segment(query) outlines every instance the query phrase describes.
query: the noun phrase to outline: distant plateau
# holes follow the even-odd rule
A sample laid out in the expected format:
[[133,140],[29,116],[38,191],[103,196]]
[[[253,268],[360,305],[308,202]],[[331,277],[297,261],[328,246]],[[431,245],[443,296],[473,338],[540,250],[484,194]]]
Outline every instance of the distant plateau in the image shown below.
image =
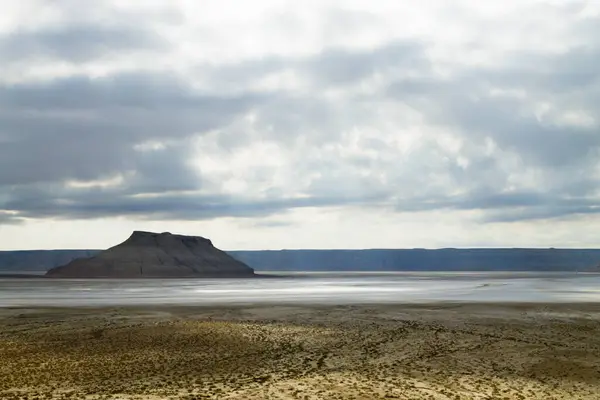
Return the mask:
[[[376,249],[354,250],[281,250],[225,251],[228,255],[258,272],[263,271],[283,272],[302,271],[324,272],[329,271],[550,271],[560,272],[579,271],[600,272],[600,249],[558,249],[494,248],[488,249],[478,248],[474,249]],[[51,269],[68,264],[77,259],[85,259],[99,255],[101,250],[27,250],[23,251],[0,251],[0,272],[16,274],[29,273],[43,273]]]

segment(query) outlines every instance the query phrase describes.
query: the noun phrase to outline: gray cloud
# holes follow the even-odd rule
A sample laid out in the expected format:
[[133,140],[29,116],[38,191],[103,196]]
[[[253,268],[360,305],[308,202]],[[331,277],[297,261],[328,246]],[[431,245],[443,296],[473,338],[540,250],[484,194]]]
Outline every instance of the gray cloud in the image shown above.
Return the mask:
[[545,192],[536,193],[532,192],[500,193],[470,193],[466,195],[433,198],[429,197],[402,202],[397,205],[399,211],[405,212],[443,210],[477,210],[485,212],[480,219],[481,222],[512,222],[565,217],[576,215],[596,214],[600,212],[600,203],[597,199],[575,198],[567,198]]
[[318,86],[344,85],[358,82],[377,73],[395,75],[412,71],[430,70],[430,65],[424,54],[424,45],[419,42],[397,41],[376,49],[359,51],[344,49],[329,49],[311,58],[300,65]]
[[[527,54],[515,55],[512,67],[466,69],[455,79],[409,79],[398,81],[389,87],[388,95],[398,101],[411,105],[440,126],[460,132],[460,138],[484,151],[486,140],[493,142],[500,152],[482,166],[453,169],[447,171],[453,181],[473,181],[466,194],[456,197],[443,196],[439,198],[411,199],[408,203],[400,201],[397,209],[404,211],[441,209],[482,210],[486,213],[482,220],[489,222],[511,222],[523,220],[557,218],[571,215],[597,213],[600,205],[600,198],[598,173],[600,164],[600,111],[597,106],[600,92],[600,75],[591,65],[600,60],[600,47],[576,48],[559,55],[529,57]],[[525,187],[508,190],[507,176],[523,174],[533,170],[539,178],[534,192]],[[562,113],[570,110],[582,111],[594,121],[587,124],[569,124],[557,122],[551,113]],[[535,102],[555,104],[549,115],[539,118],[534,108]],[[508,155],[518,160],[519,169],[501,170],[501,158]],[[525,97],[492,94],[491,89],[523,92]],[[482,171],[488,170],[496,176],[496,182],[478,178]],[[473,160],[473,154],[468,151],[460,151],[465,158]],[[480,196],[481,190],[488,192]]]
[[83,62],[132,51],[163,51],[167,49],[167,42],[154,32],[130,26],[98,26],[83,25],[79,26],[68,26],[38,31],[19,31],[0,36],[0,57],[11,62],[24,61],[36,62],[42,59],[51,59],[75,62]]
[[8,192],[8,201],[3,202],[5,208],[19,211],[18,215],[5,215],[3,220],[17,222],[24,218],[84,219],[126,215],[146,219],[206,220],[225,216],[246,218],[272,215],[276,213],[284,213],[293,208],[318,207],[348,205],[366,205],[373,199],[368,196],[328,196],[305,198],[293,198],[285,197],[261,199],[248,199],[223,195],[205,195],[194,192],[177,191],[171,192],[166,189],[156,196],[146,196],[138,197],[127,190],[117,189],[66,190],[62,188],[56,190],[53,197],[51,188],[27,187]]
[[[94,180],[123,171],[140,167],[157,172],[169,170],[169,163],[176,165],[186,162],[190,154],[174,153],[163,157],[161,153],[152,153],[152,161],[145,160],[141,153],[133,150],[136,144],[154,140],[163,142],[182,141],[229,123],[234,117],[262,101],[260,97],[252,94],[235,97],[207,96],[191,90],[175,77],[168,75],[129,74],[103,79],[94,79],[75,77],[42,84],[23,84],[0,87],[0,131],[6,139],[0,149],[0,184],[21,184],[71,179]],[[186,178],[190,175],[174,174],[169,179],[176,180]],[[150,164],[162,164],[162,170]]]
[[[5,85],[0,93],[0,105],[7,110],[12,109],[26,111],[45,111],[114,110],[119,108],[129,111],[141,110],[174,112],[178,110],[189,111],[189,109],[203,113],[205,118],[217,113],[227,112],[227,108],[242,105],[243,98],[199,94],[191,89],[189,83],[176,75],[168,73],[140,73],[124,73],[101,78],[91,78],[80,76],[53,80],[46,83]],[[247,94],[246,99],[254,102],[258,100],[257,95]]]
[[[366,51],[332,47],[306,57],[271,56],[232,63],[197,66],[193,78],[182,74],[134,71],[94,79],[83,75],[0,86],[0,210],[14,210],[17,214],[0,213],[0,223],[16,222],[21,218],[92,218],[123,215],[156,219],[207,219],[221,216],[252,217],[282,213],[292,208],[336,206],[388,207],[398,212],[442,210],[481,210],[484,222],[506,222],[594,213],[600,209],[599,177],[600,169],[600,74],[596,68],[600,59],[600,44],[592,36],[600,37],[600,22],[585,28],[590,38],[589,47],[574,46],[559,55],[540,52],[513,52],[503,66],[461,66],[448,75],[440,75],[428,55],[431,43],[414,40],[394,41]],[[32,56],[82,63],[115,53],[164,50],[165,43],[148,26],[132,29],[122,24],[110,26],[67,26],[55,31],[18,32],[0,38],[0,57],[26,63]],[[191,141],[208,133],[217,135],[215,154],[226,165],[233,151],[260,141],[273,141],[286,149],[306,152],[292,161],[293,177],[304,178],[290,184],[305,196],[297,199],[274,186],[267,196],[231,196],[224,191],[218,177],[200,173],[191,163],[204,154],[196,154]],[[378,106],[388,103],[411,110],[421,121],[416,131],[434,128],[460,144],[454,150],[436,135],[424,136],[409,152],[394,150],[382,139],[362,140],[352,154],[344,154],[345,134],[368,126],[375,131],[398,116]],[[255,88],[257,82],[290,70],[304,89],[295,91],[294,86]],[[66,182],[117,179],[121,182],[112,187],[72,187]],[[561,114],[569,110],[589,116],[591,123],[560,122]],[[252,127],[239,122],[250,111],[255,116]],[[539,104],[551,104],[550,110],[540,116]],[[261,182],[269,179],[269,171],[258,171]],[[393,127],[401,134],[410,127],[400,124]],[[337,97],[326,97],[325,90],[335,90]]]

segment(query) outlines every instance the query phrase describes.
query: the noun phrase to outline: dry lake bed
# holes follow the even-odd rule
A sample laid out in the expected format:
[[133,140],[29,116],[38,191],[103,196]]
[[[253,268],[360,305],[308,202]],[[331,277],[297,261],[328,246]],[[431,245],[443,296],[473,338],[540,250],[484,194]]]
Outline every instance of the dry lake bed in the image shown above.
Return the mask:
[[453,399],[600,399],[600,303],[444,303],[401,304],[283,305],[268,304],[213,306],[171,305],[80,307],[0,307],[0,399]]

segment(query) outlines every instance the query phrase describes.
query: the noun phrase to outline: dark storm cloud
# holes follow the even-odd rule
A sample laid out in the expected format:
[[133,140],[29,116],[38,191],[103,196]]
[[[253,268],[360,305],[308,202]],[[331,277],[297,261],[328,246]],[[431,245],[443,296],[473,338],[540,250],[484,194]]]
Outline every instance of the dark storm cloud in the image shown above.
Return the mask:
[[167,49],[167,44],[162,38],[151,31],[133,27],[121,26],[96,26],[83,25],[79,26],[66,26],[38,31],[19,31],[8,34],[0,35],[0,57],[4,63],[12,63],[22,61],[29,61],[34,62],[40,59],[54,59],[73,62],[84,62],[117,54],[133,51],[159,51]]

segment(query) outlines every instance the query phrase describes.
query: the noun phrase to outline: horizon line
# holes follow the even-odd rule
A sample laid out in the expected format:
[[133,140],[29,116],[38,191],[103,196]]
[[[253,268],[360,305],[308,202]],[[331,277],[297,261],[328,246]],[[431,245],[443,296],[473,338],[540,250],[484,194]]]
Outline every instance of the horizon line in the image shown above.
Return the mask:
[[[503,246],[499,247],[438,247],[434,248],[422,247],[399,247],[395,248],[391,247],[353,248],[291,248],[269,249],[218,249],[228,252],[235,252],[282,251],[365,251],[382,250],[386,251],[403,250],[421,250],[428,251],[451,250],[600,250],[600,247],[510,247]],[[20,252],[43,251],[102,251],[115,246],[102,249],[86,248],[62,248],[40,249],[0,249],[0,253],[7,252]]]

